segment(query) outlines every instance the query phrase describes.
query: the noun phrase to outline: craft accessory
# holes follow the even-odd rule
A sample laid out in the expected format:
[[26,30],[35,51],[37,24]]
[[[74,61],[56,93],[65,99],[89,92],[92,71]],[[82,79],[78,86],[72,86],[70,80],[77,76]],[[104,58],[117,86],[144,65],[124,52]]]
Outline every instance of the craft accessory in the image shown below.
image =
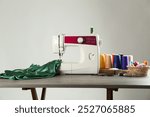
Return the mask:
[[105,67],[105,54],[100,54],[100,69],[104,69]]
[[116,68],[121,69],[121,60],[120,55],[116,55],[118,54],[114,55],[114,57],[113,68]]
[[128,65],[129,65],[129,56],[125,55],[122,56],[121,66],[123,67],[120,67],[124,70],[126,70]]
[[107,69],[112,68],[112,61],[111,60],[112,58],[110,54],[105,54],[105,68]]

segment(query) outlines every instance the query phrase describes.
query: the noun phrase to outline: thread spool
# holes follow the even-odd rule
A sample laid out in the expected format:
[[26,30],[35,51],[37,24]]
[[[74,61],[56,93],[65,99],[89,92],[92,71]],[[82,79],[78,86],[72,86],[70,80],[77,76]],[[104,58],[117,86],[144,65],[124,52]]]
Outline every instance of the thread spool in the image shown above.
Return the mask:
[[105,54],[100,54],[100,68],[103,69],[105,68]]
[[114,59],[113,66],[115,68],[121,69],[121,59],[120,55],[114,55]]
[[119,54],[120,56],[120,63],[122,63],[122,60],[123,54]]
[[133,55],[128,55],[129,57],[129,65],[131,66],[133,63]]
[[90,29],[90,34],[93,34],[94,32],[94,28],[92,26]]
[[129,58],[130,60],[130,56],[126,55],[122,56],[121,68],[124,70],[126,70],[128,65],[129,65],[130,61]]
[[114,54],[112,54],[112,60],[111,58],[112,64],[113,67],[114,59]]
[[111,59],[112,61],[112,56],[110,54],[106,54],[105,57],[105,68],[107,69],[112,68],[112,62]]

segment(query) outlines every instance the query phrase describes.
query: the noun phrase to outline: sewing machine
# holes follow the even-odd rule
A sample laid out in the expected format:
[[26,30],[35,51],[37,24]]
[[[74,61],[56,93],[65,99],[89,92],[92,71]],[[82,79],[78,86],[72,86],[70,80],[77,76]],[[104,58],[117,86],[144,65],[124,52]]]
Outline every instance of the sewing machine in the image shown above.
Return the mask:
[[[60,70],[63,74],[97,74],[99,73],[100,63],[99,64],[100,58],[99,59],[100,53],[100,42],[99,37],[98,35],[82,36],[73,36],[59,35],[57,36],[53,36],[53,43],[52,41],[53,51],[54,53],[59,55],[59,59],[63,60],[62,61],[61,67]],[[70,54],[76,55],[77,53],[80,54],[74,57],[79,57],[78,61],[74,62],[75,61],[69,61],[68,63],[64,57],[66,53],[67,55],[67,49],[70,50],[72,50],[73,47],[77,47],[79,50],[79,52],[77,52],[76,53],[72,51],[73,52],[69,54],[72,55]],[[69,57],[68,55],[68,59],[73,60]]]

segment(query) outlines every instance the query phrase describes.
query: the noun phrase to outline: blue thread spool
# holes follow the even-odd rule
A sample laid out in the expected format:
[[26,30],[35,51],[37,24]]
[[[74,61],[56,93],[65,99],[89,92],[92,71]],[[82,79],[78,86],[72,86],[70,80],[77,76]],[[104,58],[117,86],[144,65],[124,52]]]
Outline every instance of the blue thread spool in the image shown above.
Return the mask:
[[115,68],[121,69],[121,59],[120,55],[114,55],[114,59],[113,66]]
[[129,65],[129,56],[122,56],[122,62],[121,66],[122,64],[122,69],[125,70],[126,70],[128,65]]

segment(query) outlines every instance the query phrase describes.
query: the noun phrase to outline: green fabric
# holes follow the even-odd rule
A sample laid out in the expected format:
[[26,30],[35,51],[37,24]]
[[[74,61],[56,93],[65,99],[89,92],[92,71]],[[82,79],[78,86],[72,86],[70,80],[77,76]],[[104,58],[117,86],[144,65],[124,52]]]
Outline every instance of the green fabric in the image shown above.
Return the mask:
[[5,73],[0,74],[0,78],[10,79],[15,80],[22,80],[29,79],[42,78],[49,77],[53,77],[59,73],[59,69],[61,64],[61,60],[54,60],[52,61],[47,63],[41,66],[40,65],[36,65],[32,64],[29,68],[25,69],[21,69],[9,70],[5,70]]

